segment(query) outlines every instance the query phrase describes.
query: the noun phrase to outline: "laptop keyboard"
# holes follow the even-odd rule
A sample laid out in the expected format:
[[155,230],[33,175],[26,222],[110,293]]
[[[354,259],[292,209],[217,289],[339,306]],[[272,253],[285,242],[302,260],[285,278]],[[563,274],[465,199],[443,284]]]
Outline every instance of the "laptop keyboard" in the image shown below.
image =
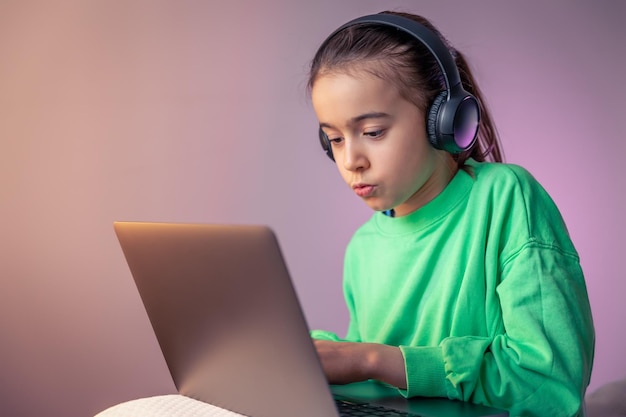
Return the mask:
[[420,417],[420,415],[413,413],[401,411],[379,405],[367,403],[355,403],[343,400],[335,399],[336,404],[339,411],[340,417],[352,417],[356,416],[361,417],[373,416],[392,417]]

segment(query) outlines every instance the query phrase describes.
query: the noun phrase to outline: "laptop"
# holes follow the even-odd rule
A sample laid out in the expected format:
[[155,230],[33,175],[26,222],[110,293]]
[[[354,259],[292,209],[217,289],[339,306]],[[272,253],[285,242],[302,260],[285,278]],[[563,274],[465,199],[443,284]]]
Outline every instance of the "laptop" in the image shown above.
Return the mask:
[[389,414],[361,414],[366,415],[405,415],[431,417],[507,416],[506,412],[469,403],[444,399],[415,398],[407,400],[400,396],[395,389],[373,381],[343,385],[328,384],[309,334],[309,330],[275,234],[268,226],[132,222],[114,222],[114,228],[126,260],[176,388],[180,394],[251,417],[340,417],[340,409],[358,407],[381,407]]

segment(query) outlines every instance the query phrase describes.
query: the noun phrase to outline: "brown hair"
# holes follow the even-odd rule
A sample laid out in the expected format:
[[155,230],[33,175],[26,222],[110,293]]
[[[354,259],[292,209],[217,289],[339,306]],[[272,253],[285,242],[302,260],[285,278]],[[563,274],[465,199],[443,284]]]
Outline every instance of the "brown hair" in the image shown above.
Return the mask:
[[[357,24],[343,29],[325,41],[320,47],[311,62],[308,85],[309,92],[320,76],[335,72],[349,73],[363,70],[394,83],[402,96],[425,112],[440,92],[446,89],[445,81],[436,59],[421,42],[410,35],[387,26],[378,24]],[[503,156],[496,127],[488,110],[482,93],[477,85],[464,56],[452,47],[431,22],[422,16],[406,13],[386,11],[381,13],[398,15],[414,20],[432,30],[447,46],[456,63],[464,89],[476,97],[480,105],[481,116],[477,140],[472,148],[457,155],[453,155],[459,167],[463,167],[468,158],[472,158],[478,161],[486,161],[503,162]]]

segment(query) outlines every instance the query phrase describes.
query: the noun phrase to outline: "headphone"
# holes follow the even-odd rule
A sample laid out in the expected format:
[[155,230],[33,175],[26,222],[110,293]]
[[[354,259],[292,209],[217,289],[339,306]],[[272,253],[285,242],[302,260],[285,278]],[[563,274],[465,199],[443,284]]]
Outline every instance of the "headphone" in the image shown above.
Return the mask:
[[[448,48],[438,35],[423,25],[411,19],[402,16],[380,13],[381,14],[368,15],[357,18],[343,25],[336,30],[325,40],[323,44],[327,43],[330,39],[345,28],[359,24],[375,24],[392,27],[407,33],[422,43],[435,58],[441,70],[447,88],[438,94],[427,111],[427,137],[433,147],[455,154],[468,150],[474,145],[477,137],[480,114],[479,101],[463,88],[458,70],[454,60]],[[330,159],[334,160],[331,145],[327,136],[320,127],[319,132],[319,138],[322,147]]]

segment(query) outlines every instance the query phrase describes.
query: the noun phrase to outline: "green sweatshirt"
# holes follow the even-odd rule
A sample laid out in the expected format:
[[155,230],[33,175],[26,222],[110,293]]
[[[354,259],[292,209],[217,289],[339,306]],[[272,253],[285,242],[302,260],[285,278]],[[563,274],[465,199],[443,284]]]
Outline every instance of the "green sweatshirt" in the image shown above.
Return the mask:
[[[402,395],[445,397],[484,404],[509,410],[511,416],[574,416],[579,413],[592,368],[594,348],[594,331],[586,287],[578,256],[559,212],[549,195],[526,170],[514,165],[470,161],[470,173],[460,170],[447,187],[431,202],[408,216],[393,218],[378,212],[355,233],[345,252],[344,293],[351,320],[345,341],[381,343],[400,347],[405,361],[407,388]],[[313,338],[340,340],[335,334],[313,330]]]

